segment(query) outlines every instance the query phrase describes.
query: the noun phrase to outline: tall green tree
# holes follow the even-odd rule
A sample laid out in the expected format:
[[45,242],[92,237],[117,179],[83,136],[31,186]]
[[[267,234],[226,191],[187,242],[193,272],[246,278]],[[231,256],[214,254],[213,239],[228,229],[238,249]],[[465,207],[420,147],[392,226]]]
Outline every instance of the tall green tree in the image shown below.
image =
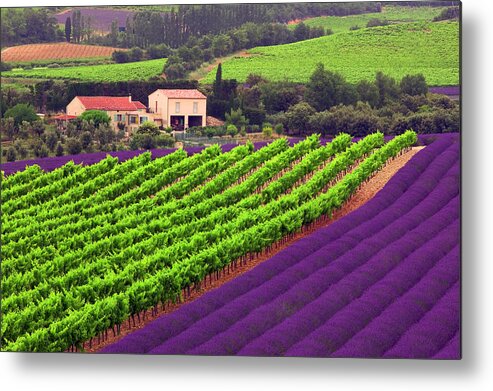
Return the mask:
[[402,78],[400,84],[400,88],[402,93],[414,96],[417,95],[425,95],[428,91],[427,83],[423,74],[419,74],[415,75],[407,75]]
[[218,99],[221,95],[222,89],[222,65],[223,64],[219,63],[217,68],[215,82],[214,80],[213,87],[213,93]]
[[78,117],[82,120],[84,120],[90,123],[92,122],[96,128],[100,127],[100,125],[107,125],[110,123],[111,119],[107,114],[105,111],[95,110],[88,110],[84,112]]
[[396,83],[394,79],[390,77],[383,74],[384,73],[380,71],[376,73],[375,84],[377,87],[379,95],[379,106],[381,107],[385,105],[389,101],[397,99],[399,95],[399,87]]
[[346,84],[348,84],[340,74],[324,69],[324,64],[318,63],[306,86],[305,99],[310,105],[318,111],[322,111],[340,103],[346,103],[347,100],[350,100],[348,96],[348,90],[351,88]]
[[65,38],[67,42],[70,42],[71,40],[72,26],[71,22],[71,18],[69,17],[68,17],[65,22]]
[[75,10],[72,15],[72,33],[74,42],[79,43],[81,39],[82,28],[81,23],[81,15],[80,10]]
[[116,18],[115,20],[113,20],[111,24],[111,28],[110,37],[111,45],[115,47],[117,45],[118,41],[118,34],[119,30],[118,21]]

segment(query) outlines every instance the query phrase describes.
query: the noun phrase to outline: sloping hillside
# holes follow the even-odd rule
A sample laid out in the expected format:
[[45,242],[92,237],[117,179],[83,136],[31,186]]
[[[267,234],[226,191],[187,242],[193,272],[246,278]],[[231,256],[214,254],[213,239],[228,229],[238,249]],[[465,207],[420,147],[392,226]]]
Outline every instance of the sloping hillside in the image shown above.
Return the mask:
[[[235,78],[242,83],[250,73],[260,74],[270,80],[287,80],[306,83],[318,62],[323,63],[326,68],[340,73],[350,82],[356,82],[363,79],[373,80],[378,70],[399,80],[407,74],[423,73],[429,85],[457,85],[459,81],[459,24],[455,22],[415,23],[394,25],[357,30],[279,46],[259,47],[249,50],[249,56],[237,57],[222,63],[222,78],[227,79]],[[215,77],[216,70],[214,68],[201,82],[212,83]]]

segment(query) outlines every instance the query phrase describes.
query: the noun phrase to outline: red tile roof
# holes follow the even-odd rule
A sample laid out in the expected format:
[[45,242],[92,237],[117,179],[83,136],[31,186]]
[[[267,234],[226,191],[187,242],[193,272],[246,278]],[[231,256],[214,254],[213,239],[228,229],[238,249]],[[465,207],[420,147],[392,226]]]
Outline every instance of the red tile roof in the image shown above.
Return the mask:
[[129,111],[134,111],[140,109],[146,109],[145,105],[138,101],[131,101],[128,96],[126,97],[95,96],[79,96],[75,97],[78,98],[87,110],[106,110]]
[[162,92],[162,93],[169,98],[192,99],[206,99],[206,96],[199,91],[195,89],[160,89],[156,91]]
[[60,115],[54,116],[53,119],[58,120],[68,120],[77,118],[78,117],[74,115],[70,115],[62,114]]

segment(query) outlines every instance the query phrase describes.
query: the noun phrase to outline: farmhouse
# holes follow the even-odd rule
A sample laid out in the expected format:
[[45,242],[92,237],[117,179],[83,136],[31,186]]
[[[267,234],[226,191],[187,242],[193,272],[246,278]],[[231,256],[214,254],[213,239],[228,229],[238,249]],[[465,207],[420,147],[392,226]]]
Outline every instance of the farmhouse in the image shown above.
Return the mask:
[[195,89],[159,89],[149,95],[149,113],[154,114],[154,120],[161,126],[166,127],[170,126],[175,130],[179,131],[194,126],[206,126],[206,104],[207,98],[199,91]]
[[80,116],[84,111],[91,110],[99,110],[106,111],[111,119],[111,125],[116,132],[121,128],[131,133],[139,127],[141,123],[150,119],[145,105],[138,101],[133,101],[130,95],[127,97],[96,96],[77,96],[67,105],[66,114],[69,116]]

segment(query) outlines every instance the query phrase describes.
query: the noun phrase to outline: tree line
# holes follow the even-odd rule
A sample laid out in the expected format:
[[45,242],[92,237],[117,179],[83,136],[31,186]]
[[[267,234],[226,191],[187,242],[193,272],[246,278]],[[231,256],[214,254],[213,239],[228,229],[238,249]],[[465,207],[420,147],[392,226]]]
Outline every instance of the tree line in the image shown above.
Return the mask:
[[[428,85],[423,75],[407,75],[398,81],[378,71],[373,81],[363,80],[355,84],[347,82],[342,75],[325,69],[323,65],[319,63],[306,85],[284,81],[271,82],[255,74],[249,75],[245,83],[240,85],[234,80],[223,80],[221,66],[217,70],[216,79],[208,91],[208,114],[224,119],[228,122],[228,116],[234,115],[240,120],[232,122],[240,128],[273,129],[278,133],[286,132],[292,135],[304,135],[318,132],[325,136],[331,136],[343,132],[356,136],[363,136],[377,129],[389,134],[399,134],[410,128],[420,133],[458,132],[460,125],[460,103],[450,100],[447,96],[428,94]],[[212,128],[204,133],[213,134]]]
[[377,2],[366,2],[362,3],[298,3],[276,4],[218,4],[196,5],[181,5],[169,12],[163,13],[148,11],[138,12],[127,18],[125,31],[118,31],[118,24],[114,22],[111,26],[111,32],[104,37],[99,38],[98,43],[115,46],[129,48],[136,46],[143,48],[153,45],[165,44],[174,49],[186,44],[192,37],[213,36],[238,28],[247,23],[285,23],[291,20],[327,15],[343,16],[347,15],[381,11],[381,5]]

